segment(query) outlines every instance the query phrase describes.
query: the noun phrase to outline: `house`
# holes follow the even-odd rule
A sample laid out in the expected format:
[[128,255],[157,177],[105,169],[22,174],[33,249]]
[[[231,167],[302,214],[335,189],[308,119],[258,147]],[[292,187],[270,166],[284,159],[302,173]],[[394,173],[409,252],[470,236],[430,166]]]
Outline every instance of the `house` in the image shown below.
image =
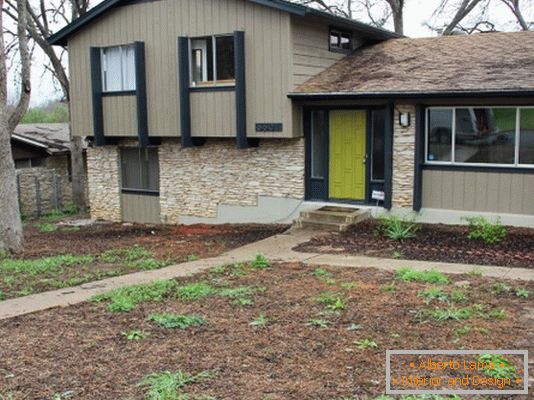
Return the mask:
[[71,169],[71,145],[70,141],[69,124],[65,123],[57,123],[55,124],[22,124],[17,126],[11,137],[11,147],[17,173],[17,180],[19,199],[22,214],[26,216],[34,216],[43,214],[62,207],[72,202]]
[[70,61],[72,134],[91,138],[92,146],[88,151],[89,193],[92,217],[110,220],[164,223],[282,222],[297,216],[298,211],[328,203],[402,212],[416,210],[424,221],[456,222],[472,213],[500,214],[505,223],[534,225],[534,126],[534,75],[534,33],[501,33],[422,39],[410,39],[354,21],[281,0],[107,0],[48,39],[52,44],[68,47]]

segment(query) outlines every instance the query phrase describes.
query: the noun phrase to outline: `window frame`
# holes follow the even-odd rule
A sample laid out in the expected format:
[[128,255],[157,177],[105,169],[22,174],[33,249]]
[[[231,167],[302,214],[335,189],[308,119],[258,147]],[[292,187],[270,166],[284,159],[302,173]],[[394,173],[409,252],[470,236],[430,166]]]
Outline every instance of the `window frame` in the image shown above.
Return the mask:
[[[130,92],[136,92],[137,90],[136,73],[137,75],[136,66],[135,43],[128,43],[130,44],[125,44],[102,47],[100,50],[101,70],[102,88],[102,93],[105,94],[123,93]],[[108,60],[105,54],[106,50],[112,49],[119,48],[120,50],[120,70],[121,90],[107,90],[107,81],[106,76]],[[134,53],[134,63],[133,67],[134,77],[134,85],[133,89],[129,88],[125,89],[125,80],[124,67],[125,67],[123,54],[124,48],[131,48]]]
[[[449,166],[481,168],[506,168],[512,170],[521,168],[534,170],[534,164],[523,164],[519,163],[519,150],[521,139],[520,114],[522,109],[534,109],[534,106],[523,106],[519,105],[515,106],[487,105],[462,105],[458,106],[434,106],[426,107],[425,112],[425,121],[424,165],[437,166]],[[515,133],[514,154],[514,163],[509,164],[495,163],[475,163],[459,162],[455,161],[456,135],[456,109],[467,109],[465,108],[515,109],[516,113]],[[430,120],[429,116],[431,110],[452,110],[451,155],[451,161],[432,161],[428,160],[429,141],[429,130]]]
[[[159,196],[160,192],[161,182],[159,160],[159,149],[156,147],[138,148],[140,147],[119,147],[119,153],[121,173],[120,180],[120,187],[121,193],[130,194],[138,194],[143,195]],[[124,172],[125,164],[123,151],[128,150],[136,150],[138,156],[137,158],[140,180],[141,184],[144,176],[142,157],[146,156],[146,166],[150,169],[150,160],[149,151],[154,151],[158,162],[155,166],[158,170],[158,189],[140,188],[129,188],[124,185]],[[147,168],[146,174],[147,178],[147,184],[148,186],[150,173]]]
[[[351,31],[349,31],[333,27],[330,27],[328,37],[328,45],[329,51],[347,54],[352,52],[353,48],[353,36]],[[341,39],[345,34],[349,39],[349,49],[345,49],[340,46],[332,46],[331,37],[336,34],[339,38],[340,45],[341,45]]]
[[[217,34],[213,35],[197,36],[189,38],[188,43],[189,72],[189,83],[190,89],[202,89],[218,87],[219,88],[232,88],[236,86],[235,79],[235,75],[232,82],[227,82],[227,81],[220,83],[217,79],[217,38],[228,37],[234,38],[234,34],[230,33],[223,34]],[[211,39],[212,46],[213,74],[213,81],[209,83],[197,86],[193,80],[193,62],[192,51],[199,48],[193,47],[193,42],[197,40],[207,40]],[[207,50],[208,45],[206,48],[206,60],[208,59]],[[206,71],[208,70],[208,66],[206,64]],[[234,47],[234,53],[235,51],[235,45]]]

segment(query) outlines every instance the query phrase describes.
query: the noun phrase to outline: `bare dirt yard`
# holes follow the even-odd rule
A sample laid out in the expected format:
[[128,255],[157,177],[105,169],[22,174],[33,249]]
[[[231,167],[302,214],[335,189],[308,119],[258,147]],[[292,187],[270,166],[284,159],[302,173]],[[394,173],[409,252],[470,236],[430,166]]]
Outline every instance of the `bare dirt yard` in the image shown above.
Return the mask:
[[25,248],[24,253],[14,257],[0,257],[0,300],[61,288],[79,285],[87,282],[144,270],[156,269],[176,263],[219,255],[224,252],[284,231],[287,227],[279,225],[204,225],[182,226],[150,226],[146,225],[109,223],[78,227],[68,226],[49,222],[29,223],[25,229]]
[[[525,349],[534,352],[534,283],[491,279],[473,275],[444,275],[435,271],[417,272],[408,268],[395,273],[371,269],[312,268],[296,263],[271,264],[260,257],[251,263],[217,267],[201,275],[117,290],[88,303],[0,321],[0,399],[95,399],[198,400],[202,399],[253,400],[319,400],[392,399],[383,395],[385,388],[385,349]],[[509,360],[505,373],[517,377],[521,367]],[[516,395],[517,400],[530,398]]]
[[350,227],[346,232],[319,236],[306,243],[299,245],[296,250],[305,252],[364,255],[377,257],[462,263],[468,264],[491,265],[510,267],[534,268],[534,229],[510,227],[503,227],[506,231],[506,236],[496,243],[488,244],[480,239],[469,239],[470,228],[466,226],[430,224],[414,224],[415,230],[413,236],[400,240],[393,240],[382,233],[380,223],[376,220],[369,220]]

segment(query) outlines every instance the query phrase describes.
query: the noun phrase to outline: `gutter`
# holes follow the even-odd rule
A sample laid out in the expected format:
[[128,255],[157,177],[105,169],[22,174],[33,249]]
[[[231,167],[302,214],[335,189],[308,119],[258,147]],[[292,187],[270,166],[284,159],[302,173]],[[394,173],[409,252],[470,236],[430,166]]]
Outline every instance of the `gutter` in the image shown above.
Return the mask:
[[496,91],[482,91],[470,90],[450,91],[434,92],[430,91],[426,92],[422,91],[382,92],[336,92],[314,93],[304,93],[292,92],[288,93],[287,97],[294,100],[311,100],[315,101],[324,100],[378,99],[406,98],[411,99],[415,99],[423,97],[428,98],[448,98],[479,97],[534,97],[534,89],[530,90]]

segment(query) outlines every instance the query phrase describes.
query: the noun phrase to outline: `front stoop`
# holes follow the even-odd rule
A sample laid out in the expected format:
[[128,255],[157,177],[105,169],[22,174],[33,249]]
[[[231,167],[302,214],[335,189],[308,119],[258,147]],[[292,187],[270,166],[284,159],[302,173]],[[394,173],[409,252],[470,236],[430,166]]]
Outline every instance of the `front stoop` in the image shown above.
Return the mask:
[[294,222],[294,226],[298,228],[311,228],[320,230],[341,232],[346,230],[349,226],[370,218],[371,214],[369,210],[366,210],[355,208],[335,206],[326,206],[315,210],[301,212],[299,218]]

